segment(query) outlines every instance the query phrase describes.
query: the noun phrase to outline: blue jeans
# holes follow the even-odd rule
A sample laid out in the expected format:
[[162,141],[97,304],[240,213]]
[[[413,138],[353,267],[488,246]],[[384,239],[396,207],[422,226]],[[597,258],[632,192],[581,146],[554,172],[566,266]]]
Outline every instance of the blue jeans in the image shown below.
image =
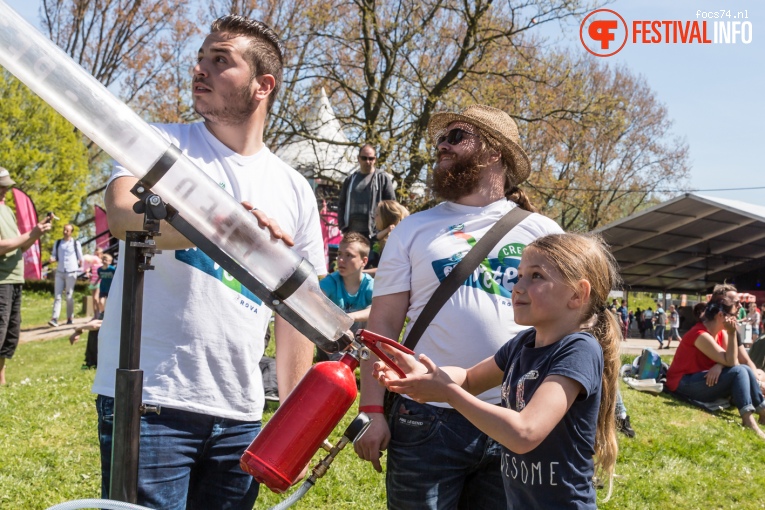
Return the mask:
[[684,375],[678,384],[677,392],[692,399],[704,402],[709,402],[724,398],[730,397],[742,416],[744,413],[758,412],[765,408],[765,401],[756,378],[750,367],[745,365],[738,365],[723,368],[717,383],[709,388],[706,383],[706,378],[707,371]]
[[459,413],[451,409],[422,404],[398,396],[394,402],[389,422],[392,437],[388,447],[386,483],[388,504],[388,509],[403,510],[500,509],[505,510],[507,505],[501,470],[501,446],[480,431]]
[[656,325],[655,328],[654,333],[656,338],[659,342],[661,347],[663,345],[665,330],[665,326],[661,325]]
[[[162,407],[161,414],[150,413],[141,417],[138,486],[138,504],[163,510],[210,509],[252,509],[258,494],[259,484],[239,467],[240,457],[261,429],[261,422],[244,422]],[[96,401],[102,470],[102,497],[108,498],[111,462],[114,398],[98,395]]]

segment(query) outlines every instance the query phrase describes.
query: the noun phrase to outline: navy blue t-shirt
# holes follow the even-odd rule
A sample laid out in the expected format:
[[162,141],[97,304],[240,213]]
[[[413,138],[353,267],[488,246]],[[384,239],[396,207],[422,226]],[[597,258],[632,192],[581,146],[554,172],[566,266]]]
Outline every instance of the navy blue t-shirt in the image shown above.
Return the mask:
[[502,466],[508,509],[596,508],[596,495],[592,480],[594,472],[594,448],[601,393],[603,362],[602,348],[591,334],[582,332],[569,335],[551,345],[534,348],[536,330],[532,328],[520,333],[500,349],[495,356],[496,364],[505,371],[501,394],[503,406],[520,412],[533,397],[534,393],[548,375],[561,375],[581,383],[583,390],[569,410],[537,448],[525,454],[517,454],[503,447]]

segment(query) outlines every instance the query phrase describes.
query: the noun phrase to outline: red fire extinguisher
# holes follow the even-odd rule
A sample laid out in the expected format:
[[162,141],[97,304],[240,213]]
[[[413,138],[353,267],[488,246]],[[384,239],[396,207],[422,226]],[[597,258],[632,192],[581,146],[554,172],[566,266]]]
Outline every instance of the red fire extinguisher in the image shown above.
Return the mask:
[[354,371],[360,362],[354,355],[347,353],[338,361],[319,362],[311,368],[244,453],[240,462],[241,468],[276,493],[283,493],[294,483],[311,458],[346,413],[358,395]]
[[[303,469],[325,441],[356,399],[357,389],[354,371],[359,365],[357,354],[362,346],[355,342],[352,353],[345,353],[339,361],[319,362],[311,368],[282,404],[260,433],[243,454],[240,461],[241,468],[274,492],[282,493],[295,483]],[[409,354],[413,352],[395,341],[361,329],[356,335],[356,340],[367,347],[402,376],[406,376],[376,344],[383,343]]]

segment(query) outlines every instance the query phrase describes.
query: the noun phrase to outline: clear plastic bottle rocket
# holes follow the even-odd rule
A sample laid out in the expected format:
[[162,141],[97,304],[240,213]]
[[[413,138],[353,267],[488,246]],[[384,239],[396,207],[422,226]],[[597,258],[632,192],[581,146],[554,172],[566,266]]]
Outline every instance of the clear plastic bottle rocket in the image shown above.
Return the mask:
[[[274,241],[245,209],[130,109],[57,47],[0,0],[0,64],[8,70],[138,178],[143,181],[188,223],[270,291],[278,289],[307,263],[280,241]],[[290,295],[281,304],[307,324],[314,334],[306,336],[325,350],[336,351],[348,345],[344,334],[352,324],[352,320],[321,293],[315,273],[311,273],[297,288],[290,289]]]

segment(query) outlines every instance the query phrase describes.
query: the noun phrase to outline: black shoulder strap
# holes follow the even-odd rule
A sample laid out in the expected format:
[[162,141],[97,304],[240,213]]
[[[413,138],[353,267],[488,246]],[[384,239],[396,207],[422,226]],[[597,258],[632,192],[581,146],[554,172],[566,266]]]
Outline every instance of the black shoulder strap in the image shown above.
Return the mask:
[[459,287],[487,256],[491,250],[501,239],[507,233],[531,213],[518,207],[516,207],[506,214],[493,226],[489,230],[456,266],[440,284],[425,306],[404,342],[403,345],[413,350],[422,335],[437,313]]

